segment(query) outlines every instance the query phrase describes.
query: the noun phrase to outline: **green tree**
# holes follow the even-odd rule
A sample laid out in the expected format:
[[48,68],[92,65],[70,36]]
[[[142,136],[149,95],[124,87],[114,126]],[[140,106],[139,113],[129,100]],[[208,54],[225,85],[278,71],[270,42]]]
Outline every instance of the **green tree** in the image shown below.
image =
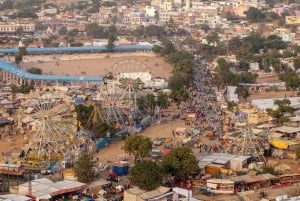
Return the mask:
[[246,100],[250,95],[248,90],[246,88],[239,86],[238,86],[235,91],[235,93],[239,96],[237,97],[241,97]]
[[27,70],[29,73],[34,74],[42,75],[42,69],[33,67]]
[[150,138],[144,136],[138,135],[132,135],[128,137],[127,137],[124,142],[124,148],[125,152],[129,154],[134,156],[134,161],[135,161],[139,158],[144,158],[150,155],[150,153],[152,149],[152,142]]
[[15,56],[15,62],[17,66],[19,66],[23,59],[23,56],[20,54],[18,52]]
[[59,35],[63,36],[67,34],[68,32],[68,31],[66,26],[62,26],[58,31]]
[[206,34],[210,29],[210,28],[208,24],[200,24],[200,29],[204,31]]
[[191,149],[186,147],[179,147],[175,149],[171,151],[171,153],[163,158],[161,165],[165,173],[170,175],[175,176],[176,179],[185,179],[192,174],[197,173],[199,170],[198,163],[194,154],[193,154]]
[[88,106],[86,106],[82,104],[77,104],[79,105],[75,105],[75,111],[77,115],[77,119],[81,124],[84,127],[88,127],[88,123],[89,117],[90,117],[93,110],[93,106],[92,105]]
[[116,41],[116,36],[112,34],[109,35],[107,46],[106,44],[107,49],[112,50],[115,46],[114,42]]
[[97,122],[95,126],[92,125],[93,128],[94,126],[94,130],[95,134],[97,138],[106,137],[107,132],[109,132],[112,136],[114,135],[116,131],[115,127],[109,124],[102,122]]
[[157,98],[157,105],[161,107],[162,108],[167,108],[168,106],[168,95],[166,93],[160,92],[159,91]]
[[35,23],[35,30],[38,31],[43,31],[47,30],[47,29],[49,25],[43,23],[39,21]]
[[295,91],[297,91],[295,90],[299,88],[300,84],[300,78],[296,75],[293,75],[289,76],[285,79],[286,87],[290,89],[292,89],[293,93],[293,96]]
[[28,84],[27,81],[24,85],[23,83],[21,86],[12,85],[11,88],[11,90],[13,94],[20,93],[28,94],[30,91],[34,89],[34,86],[32,84]]
[[298,146],[296,150],[296,156],[299,161],[300,158],[300,146]]
[[294,70],[297,71],[300,67],[300,56],[299,56],[295,58],[294,59]]
[[82,152],[79,157],[78,161],[75,162],[74,168],[74,172],[79,181],[84,183],[92,181],[95,178],[96,174],[96,161],[94,161],[92,157],[89,153],[85,152]]
[[276,100],[275,99],[274,104],[278,106],[278,108],[276,109],[267,109],[268,114],[274,119],[276,123],[280,124],[280,125],[289,120],[289,116],[293,114],[294,110],[293,109],[290,105],[290,100],[286,99],[282,99],[284,100]]
[[145,35],[149,37],[155,37],[159,38],[165,35],[165,31],[163,27],[155,25],[150,25],[146,27],[145,30]]
[[239,65],[240,69],[243,71],[248,71],[250,67],[249,62],[248,62],[244,60],[240,60]]
[[91,24],[86,24],[85,27],[85,31],[87,32],[88,36],[95,38],[105,38],[104,27],[100,26],[96,23],[89,23]]
[[129,179],[132,184],[144,190],[150,191],[155,189],[160,186],[162,179],[162,171],[159,165],[156,164],[156,163],[149,160],[145,160],[138,163],[133,166],[129,173]]
[[254,7],[250,7],[245,13],[248,21],[254,23],[264,22],[264,21],[266,17],[264,13],[260,10]]
[[213,32],[211,32],[208,36],[207,34],[206,39],[209,45],[213,45],[218,44],[220,40],[219,33],[215,31]]

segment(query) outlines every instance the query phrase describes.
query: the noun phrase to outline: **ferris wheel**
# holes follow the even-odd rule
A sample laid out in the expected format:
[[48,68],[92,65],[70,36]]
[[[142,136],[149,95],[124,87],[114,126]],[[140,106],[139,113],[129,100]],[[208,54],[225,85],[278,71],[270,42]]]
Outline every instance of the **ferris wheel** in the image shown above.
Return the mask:
[[125,89],[129,98],[132,99],[138,94],[136,93],[141,93],[144,83],[151,80],[151,76],[150,71],[147,65],[139,60],[133,59],[129,59],[125,60],[122,60],[116,63],[112,66],[112,70],[114,79],[118,81],[119,86],[124,89]]
[[24,106],[25,111],[31,108],[31,113],[29,114],[23,119],[31,129],[31,136],[26,136],[28,143],[20,155],[23,160],[22,162],[24,166],[32,166],[40,169],[46,162],[71,160],[75,156],[77,148],[80,142],[77,136],[76,120],[77,118],[76,113],[72,113],[73,109],[71,104],[67,101],[67,97],[63,97],[53,93],[51,94],[44,94],[38,97],[31,98]]
[[98,94],[97,99],[100,103],[100,108],[101,116],[104,122],[115,127],[115,128],[119,128],[127,124],[128,123],[129,115],[131,108],[130,101],[127,96],[126,93],[125,89],[119,87],[115,81],[112,81],[105,84],[104,83],[101,87]]
[[246,113],[239,113],[235,118],[237,122],[244,125],[244,129],[240,131],[236,137],[236,139],[232,148],[232,153],[244,156],[251,156],[255,158],[259,161],[264,163],[266,162],[265,157],[264,158],[265,153],[269,148],[267,139],[264,139],[263,137],[254,134],[251,125],[248,124],[248,120],[247,119],[248,117]]

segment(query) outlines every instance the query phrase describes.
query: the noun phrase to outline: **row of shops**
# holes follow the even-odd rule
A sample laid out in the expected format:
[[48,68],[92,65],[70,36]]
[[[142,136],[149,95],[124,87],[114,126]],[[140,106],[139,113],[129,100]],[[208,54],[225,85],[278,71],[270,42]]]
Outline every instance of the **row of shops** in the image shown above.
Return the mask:
[[272,187],[273,188],[278,188],[300,182],[300,174],[288,174],[277,176],[267,173],[268,174],[252,175],[243,175],[232,177],[229,179],[211,179],[203,180],[205,179],[196,180],[192,180],[193,188],[205,189],[211,193],[222,194],[232,194],[246,191]]

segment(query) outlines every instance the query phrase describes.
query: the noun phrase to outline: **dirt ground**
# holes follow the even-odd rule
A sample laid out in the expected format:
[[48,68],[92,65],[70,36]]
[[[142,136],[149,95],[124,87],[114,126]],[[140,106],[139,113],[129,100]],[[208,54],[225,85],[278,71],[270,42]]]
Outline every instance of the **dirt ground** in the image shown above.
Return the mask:
[[[139,134],[149,137],[152,139],[154,139],[158,137],[172,137],[172,130],[174,130],[178,127],[185,127],[184,122],[185,121],[180,120],[176,121],[173,121],[166,123],[155,124],[147,128]],[[99,161],[99,162],[106,163],[114,162],[118,160],[118,156],[121,156],[125,154],[124,150],[122,148],[125,142],[121,141],[113,144],[111,144],[107,147],[99,151],[94,157],[98,157]],[[129,160],[133,160],[133,157],[129,157]],[[178,139],[174,139],[174,141],[176,140],[180,140]]]
[[[25,62],[21,62],[21,68],[26,69],[24,70],[34,67],[42,69],[43,74],[54,75],[67,75],[84,76],[82,75],[91,76],[104,76],[105,74],[114,70],[118,72],[133,72],[131,71],[140,72],[150,72],[154,78],[158,77],[168,79],[171,74],[172,66],[166,63],[163,58],[155,55],[151,53],[131,53],[109,54],[104,53],[102,54],[97,54],[85,55],[81,54],[75,55],[54,55],[48,56],[46,55],[42,57],[38,56],[34,56],[36,58],[31,58],[32,56],[26,56],[30,58],[26,58],[25,57]],[[128,67],[117,63],[127,60],[138,60],[134,64]]]
[[[18,155],[23,147],[24,147],[24,137],[23,135],[19,135],[17,136],[16,136],[12,139],[2,138],[0,142],[0,151],[1,153],[0,158],[0,162],[6,162],[15,157],[12,155]],[[9,160],[4,160],[7,159]],[[5,153],[6,151],[6,155]]]
[[250,95],[249,100],[260,99],[277,98],[285,98],[293,96],[293,92],[291,91],[269,91],[267,92],[261,92],[255,93]]
[[[139,134],[152,138],[150,139],[154,139],[158,137],[172,137],[172,130],[174,130],[178,127],[182,127],[186,125],[184,125],[184,121],[180,120],[176,121],[172,121],[165,123],[155,124],[147,128]],[[101,150],[96,154],[95,153],[95,158],[99,158],[100,163],[101,162],[113,162],[118,160],[118,156],[124,154],[124,151],[122,149],[123,143],[125,142],[121,141],[109,145],[108,147],[104,148]],[[1,139],[0,151],[2,154],[0,155],[0,159],[3,163],[5,159],[5,158],[10,159],[10,154],[8,154],[8,157],[5,157],[4,152],[20,153],[21,150],[24,145],[24,137],[23,135],[19,135],[14,137],[14,140],[9,140],[5,138]]]

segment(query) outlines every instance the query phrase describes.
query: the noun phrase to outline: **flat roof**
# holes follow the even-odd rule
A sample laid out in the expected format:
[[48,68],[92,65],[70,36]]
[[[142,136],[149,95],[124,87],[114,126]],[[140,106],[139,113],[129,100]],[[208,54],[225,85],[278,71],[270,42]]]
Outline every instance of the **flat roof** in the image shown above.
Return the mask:
[[103,81],[103,77],[99,76],[69,76],[49,75],[44,75],[32,74],[28,72],[13,65],[3,61],[0,61],[0,70],[2,70],[11,73],[17,77],[32,80],[41,81],[60,82],[101,82]]

